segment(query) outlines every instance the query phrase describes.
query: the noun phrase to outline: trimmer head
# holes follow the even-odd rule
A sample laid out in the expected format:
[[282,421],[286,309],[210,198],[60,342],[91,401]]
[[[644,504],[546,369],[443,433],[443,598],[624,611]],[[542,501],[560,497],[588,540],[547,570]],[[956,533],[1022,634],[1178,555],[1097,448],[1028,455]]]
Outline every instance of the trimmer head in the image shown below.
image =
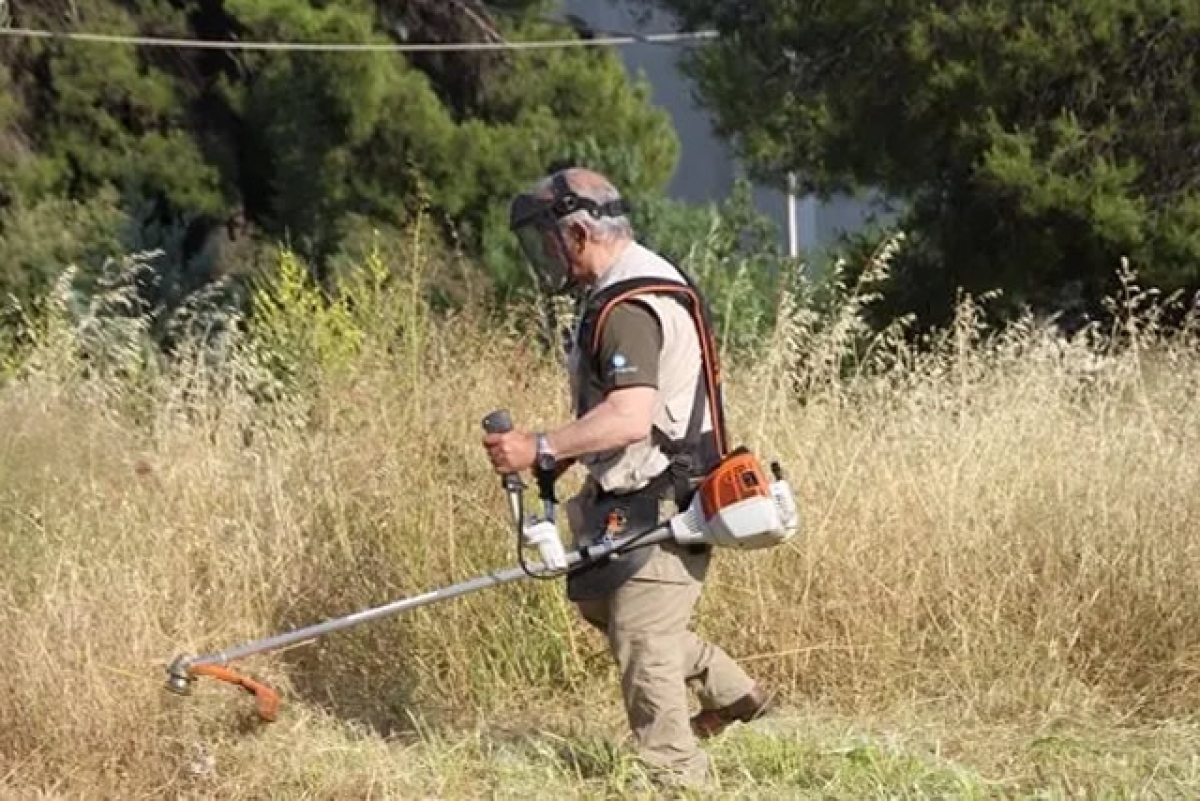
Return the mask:
[[168,676],[165,687],[168,691],[178,695],[190,695],[191,689],[191,683],[194,679],[187,667],[189,659],[181,655],[171,662],[167,669]]
[[174,659],[167,669],[168,676],[165,686],[168,691],[178,695],[190,695],[192,682],[201,674],[241,687],[255,697],[257,713],[262,720],[270,722],[276,720],[280,701],[278,693],[266,685],[238,674],[228,668],[212,664],[192,665],[188,657],[181,656]]

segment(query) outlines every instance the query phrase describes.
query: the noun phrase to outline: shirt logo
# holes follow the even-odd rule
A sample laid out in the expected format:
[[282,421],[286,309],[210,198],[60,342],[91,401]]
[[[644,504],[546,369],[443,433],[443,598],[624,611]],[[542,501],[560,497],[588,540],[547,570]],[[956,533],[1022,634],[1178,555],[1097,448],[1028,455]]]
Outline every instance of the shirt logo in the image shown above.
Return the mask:
[[610,360],[611,369],[610,374],[614,375],[631,374],[636,373],[638,368],[634,365],[630,364],[628,359],[623,354],[617,353],[612,356]]

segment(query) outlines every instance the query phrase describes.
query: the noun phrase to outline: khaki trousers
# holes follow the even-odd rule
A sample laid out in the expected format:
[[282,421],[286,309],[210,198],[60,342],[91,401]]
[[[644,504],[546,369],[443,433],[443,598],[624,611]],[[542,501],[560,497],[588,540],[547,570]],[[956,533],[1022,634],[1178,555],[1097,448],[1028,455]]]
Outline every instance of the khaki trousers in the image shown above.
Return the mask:
[[628,721],[636,742],[639,757],[651,767],[677,775],[687,783],[702,782],[707,778],[708,760],[691,729],[687,690],[691,685],[704,709],[726,707],[753,690],[754,682],[723,649],[699,637],[688,627],[701,590],[708,558],[689,553],[671,543],[656,546],[650,559],[635,576],[604,599],[582,601],[576,604],[583,618],[605,635],[620,672],[622,693]]

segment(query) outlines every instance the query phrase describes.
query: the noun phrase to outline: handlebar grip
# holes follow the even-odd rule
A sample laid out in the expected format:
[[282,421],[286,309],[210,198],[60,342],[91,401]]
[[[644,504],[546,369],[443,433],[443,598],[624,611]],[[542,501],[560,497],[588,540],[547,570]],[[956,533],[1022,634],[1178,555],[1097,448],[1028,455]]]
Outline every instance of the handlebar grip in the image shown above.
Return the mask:
[[485,432],[490,433],[507,433],[513,429],[513,425],[510,413],[506,410],[495,410],[486,416],[482,423]]
[[[501,409],[492,412],[483,419],[482,424],[486,433],[493,434],[510,432],[514,429],[510,413],[506,410]],[[513,510],[514,518],[519,522],[524,515],[518,497],[524,486],[518,473],[505,473],[502,477],[502,485],[510,494],[510,500],[513,504]]]
[[[483,427],[487,433],[506,433],[514,428],[508,410],[495,410],[483,419]],[[554,473],[547,473],[538,468],[534,470],[542,500],[550,505],[549,510],[557,502],[554,489],[556,477]],[[503,486],[510,491],[523,489],[519,476],[513,472],[504,475]],[[548,514],[553,515],[551,510]]]

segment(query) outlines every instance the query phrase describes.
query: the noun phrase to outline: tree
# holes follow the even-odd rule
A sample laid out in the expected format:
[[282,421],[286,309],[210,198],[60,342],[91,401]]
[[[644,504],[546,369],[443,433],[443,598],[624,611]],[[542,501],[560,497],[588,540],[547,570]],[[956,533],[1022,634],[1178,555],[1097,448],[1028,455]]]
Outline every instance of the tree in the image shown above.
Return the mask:
[[1168,290],[1200,288],[1200,33],[1200,6],[1190,0],[934,0],[838,0],[765,0],[752,6],[708,0],[655,0],[678,16],[682,27],[716,27],[722,38],[688,55],[683,67],[695,80],[720,132],[731,139],[758,179],[779,184],[788,170],[799,173],[803,189],[823,194],[872,187],[901,200],[910,244],[897,263],[887,305],[891,313],[913,311],[927,323],[943,322],[956,290],[1004,289],[1010,305],[1053,311],[1072,293],[1087,307],[1111,289],[1121,256],[1129,256],[1145,281]]
[[[176,49],[47,40],[2,40],[0,44],[0,213],[0,219],[54,213],[54,201],[109,203],[115,192],[122,212],[136,216],[129,230],[172,232],[191,242],[202,242],[234,216],[266,239],[287,241],[319,272],[365,219],[391,228],[405,225],[418,207],[438,220],[444,235],[477,255],[502,228],[509,194],[525,186],[577,139],[587,134],[640,155],[639,190],[661,188],[674,168],[678,145],[667,114],[651,104],[647,85],[629,80],[617,56],[609,50],[578,48],[495,53],[298,52]],[[483,41],[571,36],[571,28],[544,20],[551,2],[516,0],[487,4],[474,0],[80,0],[26,0],[14,6],[14,26],[213,39],[358,42]],[[161,272],[187,288],[202,284],[195,265],[164,263]],[[168,249],[181,255],[196,248],[175,242]],[[0,258],[13,263],[0,230]],[[0,273],[0,293],[12,290]],[[136,246],[136,232],[122,242]]]

